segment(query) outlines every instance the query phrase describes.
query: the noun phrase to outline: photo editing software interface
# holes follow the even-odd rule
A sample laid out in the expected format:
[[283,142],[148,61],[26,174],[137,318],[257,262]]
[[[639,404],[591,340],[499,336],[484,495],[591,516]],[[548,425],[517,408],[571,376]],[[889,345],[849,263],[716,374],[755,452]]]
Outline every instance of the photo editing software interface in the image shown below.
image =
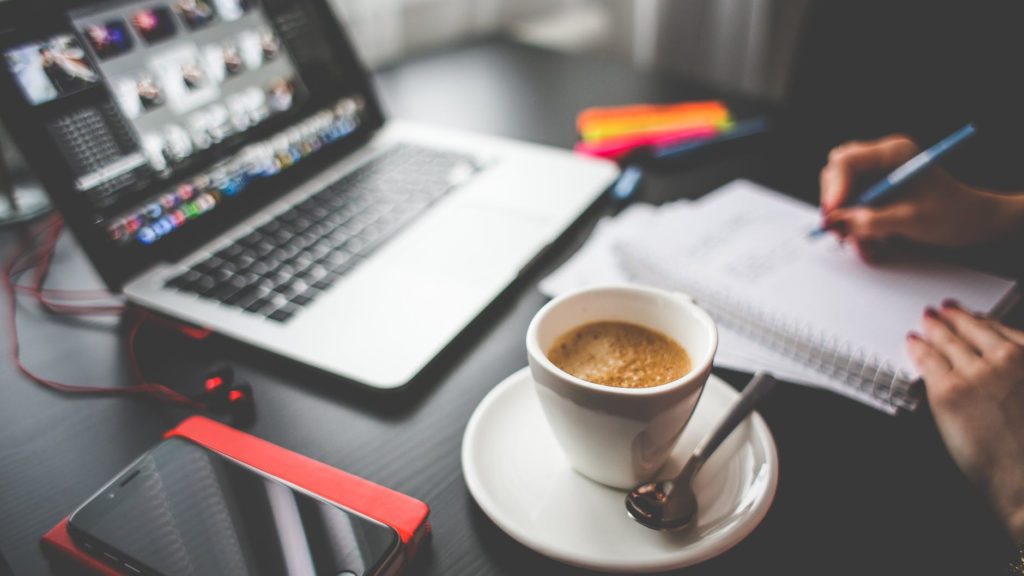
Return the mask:
[[364,113],[364,100],[356,95],[331,101],[258,140],[249,132],[273,117],[294,113],[310,96],[310,82],[324,82],[324,60],[332,56],[329,42],[305,3],[288,0],[167,0],[161,2],[133,1],[98,4],[69,12],[67,29],[5,49],[5,62],[25,100],[38,112],[45,130],[74,176],[73,188],[92,206],[94,221],[118,245],[152,245],[242,194],[256,181],[273,177],[315,152],[355,131]]

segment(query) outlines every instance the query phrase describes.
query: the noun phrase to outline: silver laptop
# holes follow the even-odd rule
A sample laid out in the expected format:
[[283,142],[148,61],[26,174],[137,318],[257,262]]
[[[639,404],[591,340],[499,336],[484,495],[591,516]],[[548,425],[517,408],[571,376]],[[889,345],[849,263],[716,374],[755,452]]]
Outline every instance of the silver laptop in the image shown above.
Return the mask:
[[43,14],[23,4],[0,6],[0,40],[7,74],[0,74],[0,107],[5,121],[104,280],[136,304],[343,377],[379,388],[397,388],[409,382],[551,243],[603,194],[617,175],[616,165],[541,146],[390,120],[386,122],[368,76],[325,0],[129,0],[82,3],[61,13]]

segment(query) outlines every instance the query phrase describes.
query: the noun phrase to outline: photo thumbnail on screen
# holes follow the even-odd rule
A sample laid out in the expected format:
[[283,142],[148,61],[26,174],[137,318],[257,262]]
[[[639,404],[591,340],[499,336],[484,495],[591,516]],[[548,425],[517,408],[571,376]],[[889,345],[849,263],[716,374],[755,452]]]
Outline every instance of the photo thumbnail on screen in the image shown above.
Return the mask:
[[133,42],[125,22],[121,20],[112,20],[101,24],[95,24],[87,26],[84,31],[85,36],[99,58],[105,60],[132,50]]
[[216,15],[212,6],[204,0],[177,0],[174,4],[174,9],[185,22],[189,29],[193,30],[201,28],[215,20]]
[[232,21],[241,18],[249,9],[250,5],[247,0],[212,0],[215,6],[218,14],[224,21]]
[[74,36],[67,34],[60,34],[45,41],[27,44],[9,50],[4,54],[7,64],[26,98],[31,104],[36,105],[78,92],[93,86],[100,80],[100,76],[88,61],[84,49]]
[[132,17],[132,22],[136,30],[141,37],[145,39],[147,43],[152,44],[168,38],[174,35],[175,31],[175,25],[170,10],[165,7],[158,7],[137,11]]

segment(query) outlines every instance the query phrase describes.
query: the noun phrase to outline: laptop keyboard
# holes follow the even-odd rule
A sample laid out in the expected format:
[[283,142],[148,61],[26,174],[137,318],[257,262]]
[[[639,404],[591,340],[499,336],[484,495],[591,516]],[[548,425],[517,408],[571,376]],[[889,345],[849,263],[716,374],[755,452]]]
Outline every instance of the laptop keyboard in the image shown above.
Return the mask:
[[466,174],[476,169],[473,158],[456,153],[409,145],[400,145],[388,150],[244,236],[167,282],[167,286],[280,322],[288,320],[366,258],[369,254],[457,184],[452,182],[452,173]]

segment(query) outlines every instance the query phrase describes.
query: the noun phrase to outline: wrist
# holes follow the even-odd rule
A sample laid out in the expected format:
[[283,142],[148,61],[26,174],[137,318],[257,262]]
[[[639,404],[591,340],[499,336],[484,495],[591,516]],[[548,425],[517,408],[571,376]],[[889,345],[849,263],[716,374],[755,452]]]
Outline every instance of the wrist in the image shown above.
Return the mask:
[[1024,194],[1019,193],[1011,194],[998,194],[990,192],[984,192],[989,199],[996,231],[999,238],[1024,238]]
[[1024,507],[1009,514],[1004,521],[1006,525],[1009,534],[1015,546],[1024,548]]
[[987,490],[990,502],[1002,521],[1015,546],[1024,546],[1024,476],[1018,468],[994,473],[990,478],[990,483]]

